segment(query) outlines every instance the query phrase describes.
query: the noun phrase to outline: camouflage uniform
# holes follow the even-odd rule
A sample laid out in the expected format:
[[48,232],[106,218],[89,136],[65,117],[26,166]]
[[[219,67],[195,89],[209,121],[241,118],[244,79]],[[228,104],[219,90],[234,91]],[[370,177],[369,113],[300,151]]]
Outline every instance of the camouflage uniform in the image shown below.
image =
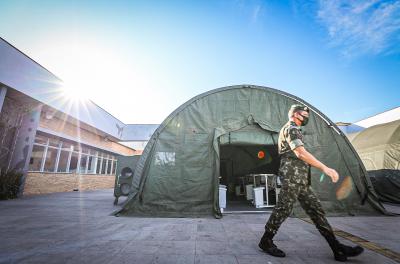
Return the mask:
[[325,217],[325,214],[319,200],[314,193],[310,185],[310,166],[306,163],[295,156],[293,150],[299,146],[303,146],[304,142],[302,133],[300,129],[292,120],[284,125],[279,134],[278,149],[281,156],[281,162],[279,172],[282,184],[282,188],[278,198],[278,202],[265,226],[265,231],[272,236],[275,235],[281,225],[291,213],[294,204],[297,198],[302,207],[310,217],[318,229],[321,234],[325,237],[334,235],[332,229]]

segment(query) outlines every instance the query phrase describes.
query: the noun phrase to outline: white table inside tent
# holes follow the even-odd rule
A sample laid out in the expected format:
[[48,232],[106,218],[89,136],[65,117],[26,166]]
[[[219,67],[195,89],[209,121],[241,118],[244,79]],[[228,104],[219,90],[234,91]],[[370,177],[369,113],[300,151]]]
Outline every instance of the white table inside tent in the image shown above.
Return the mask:
[[[279,191],[277,188],[276,179],[277,175],[273,174],[248,174],[247,177],[252,177],[253,179],[253,188],[263,188],[263,192],[265,192],[265,197],[266,197],[265,201],[263,196],[262,195],[263,203],[258,203],[255,201],[256,197],[253,197],[253,201],[254,205],[258,208],[261,208],[274,207],[275,205],[269,203],[268,191],[274,189],[275,191],[275,202],[277,202],[277,199]],[[256,182],[257,177],[260,177],[260,186],[257,186],[257,180]],[[265,185],[261,184],[262,181],[261,178],[265,179]]]

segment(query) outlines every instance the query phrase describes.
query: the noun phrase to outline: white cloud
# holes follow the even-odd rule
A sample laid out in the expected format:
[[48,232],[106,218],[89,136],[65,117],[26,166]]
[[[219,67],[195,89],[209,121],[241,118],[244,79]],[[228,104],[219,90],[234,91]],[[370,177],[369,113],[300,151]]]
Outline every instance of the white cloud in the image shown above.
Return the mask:
[[234,2],[234,6],[243,14],[247,17],[249,18],[251,23],[257,23],[260,18],[264,15],[265,11],[265,7],[266,3],[261,0],[237,0]]
[[348,57],[352,57],[364,54],[384,54],[400,51],[400,0],[385,1],[373,0],[319,0],[317,16],[328,31],[330,39],[332,45],[342,48],[343,54]]
[[254,6],[252,14],[252,21],[253,23],[256,22],[260,14],[260,12],[262,8],[262,6],[261,5],[257,5],[255,6]]

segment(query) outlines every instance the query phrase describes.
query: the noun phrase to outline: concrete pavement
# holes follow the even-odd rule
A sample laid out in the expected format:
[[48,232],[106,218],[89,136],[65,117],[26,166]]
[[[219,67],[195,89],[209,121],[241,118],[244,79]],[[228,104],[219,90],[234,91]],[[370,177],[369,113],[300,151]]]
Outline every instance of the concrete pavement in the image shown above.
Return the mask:
[[[280,263],[336,263],[328,246],[313,225],[296,218],[289,218],[283,225],[276,238],[276,242],[287,254],[286,258],[278,259],[268,255],[258,249],[257,244],[263,232],[265,222],[270,214],[229,214],[218,220],[212,217],[202,218],[157,218],[115,217],[109,215],[117,208],[113,206],[112,190],[63,193],[27,197],[20,199],[0,202],[0,263],[165,263],[261,263],[265,264]],[[400,228],[399,217],[334,217],[329,219],[333,226],[361,237],[397,252],[400,252],[398,229]],[[352,259],[350,263],[398,263],[393,260],[367,249],[361,256]],[[344,243],[353,244],[349,241],[339,238]],[[399,207],[393,207],[394,211]]]

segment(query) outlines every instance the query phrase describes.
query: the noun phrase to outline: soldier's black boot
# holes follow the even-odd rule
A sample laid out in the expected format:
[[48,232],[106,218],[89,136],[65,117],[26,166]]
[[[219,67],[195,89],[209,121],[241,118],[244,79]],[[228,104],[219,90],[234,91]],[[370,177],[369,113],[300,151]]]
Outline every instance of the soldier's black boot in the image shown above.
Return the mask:
[[348,257],[354,257],[360,255],[364,250],[362,247],[358,246],[353,247],[342,244],[333,236],[335,235],[331,235],[325,237],[332,250],[333,251],[335,260],[343,262],[347,260]]
[[273,239],[273,235],[272,235],[266,231],[261,239],[259,243],[259,247],[264,251],[269,254],[276,257],[284,257],[286,256],[284,252],[277,247],[273,242],[272,237]]

